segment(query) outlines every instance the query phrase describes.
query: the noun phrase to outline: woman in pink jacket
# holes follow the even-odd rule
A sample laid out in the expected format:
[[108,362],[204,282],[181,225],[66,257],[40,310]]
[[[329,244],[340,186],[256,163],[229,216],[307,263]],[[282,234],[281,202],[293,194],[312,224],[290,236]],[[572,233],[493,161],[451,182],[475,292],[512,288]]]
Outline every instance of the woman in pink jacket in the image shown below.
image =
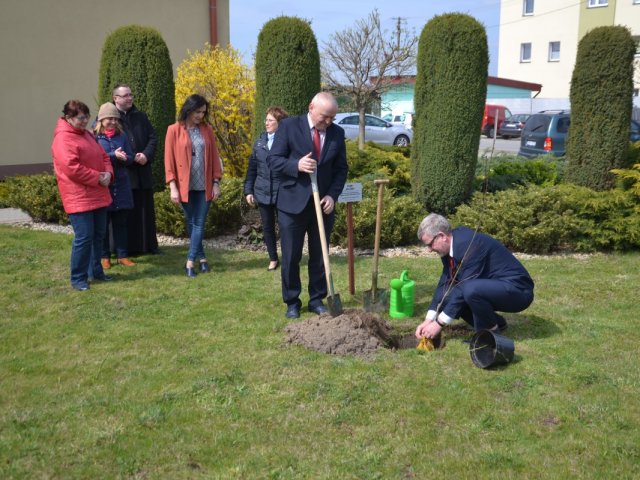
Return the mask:
[[108,187],[113,176],[113,170],[109,158],[90,132],[86,128],[90,115],[88,106],[79,100],[70,100],[64,105],[62,117],[58,119],[54,132],[52,147],[53,165],[64,209],[69,216],[75,235],[72,246],[70,266],[72,287],[82,292],[89,289],[89,270],[95,280],[110,281],[111,277],[105,275],[100,262],[100,254],[105,233],[107,210],[112,201]]
[[181,109],[176,123],[168,127],[165,142],[165,165],[166,181],[169,185],[171,201],[182,206],[185,216],[190,243],[185,269],[187,277],[194,278],[196,274],[195,261],[199,259],[199,269],[202,274],[210,271],[203,246],[205,224],[211,201],[220,197],[220,180],[222,176],[222,167],[212,128],[206,121],[209,105],[205,98],[200,95],[194,94],[187,98]]

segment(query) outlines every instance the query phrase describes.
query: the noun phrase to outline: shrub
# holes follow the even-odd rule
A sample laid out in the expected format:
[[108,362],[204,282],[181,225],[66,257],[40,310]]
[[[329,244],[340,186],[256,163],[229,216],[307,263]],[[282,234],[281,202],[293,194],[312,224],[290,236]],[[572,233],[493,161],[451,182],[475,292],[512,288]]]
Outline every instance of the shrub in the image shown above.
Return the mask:
[[[380,247],[385,248],[416,243],[416,234],[419,223],[425,215],[424,208],[409,196],[395,197],[392,189],[384,189]],[[363,186],[363,200],[353,204],[354,230],[354,246],[360,248],[374,248],[377,201],[377,187],[371,182],[365,182]],[[336,209],[336,217],[332,235],[332,243],[347,246],[346,204],[338,203]]]
[[67,215],[64,211],[55,176],[51,174],[38,174],[36,175],[7,177],[4,182],[4,186],[6,197],[6,202],[13,207],[21,209],[28,214],[36,221],[63,224],[68,224],[69,220]]
[[[211,204],[205,228],[205,237],[209,238],[222,234],[237,231],[242,222],[243,180],[233,178],[224,181],[221,188],[221,197]],[[165,190],[154,195],[154,200],[156,211],[156,226],[159,233],[177,237],[186,237],[187,233],[182,207],[171,202],[169,190],[167,187]]]
[[614,185],[614,179],[610,169],[624,167],[628,152],[633,86],[633,62],[636,46],[629,30],[621,26],[605,26],[595,28],[586,34],[579,43],[576,61],[571,82],[570,99],[572,108],[571,119],[571,127],[568,135],[566,149],[569,162],[567,177],[571,182],[598,190],[608,189]]
[[180,109],[187,97],[195,93],[201,94],[209,101],[210,107],[206,118],[212,126],[216,137],[218,149],[224,161],[225,174],[234,177],[245,176],[251,151],[251,134],[254,109],[255,85],[251,70],[243,64],[239,52],[229,46],[225,48],[206,45],[203,49],[190,54],[178,67],[175,93],[176,111]]
[[476,169],[475,191],[494,192],[526,185],[553,185],[559,183],[563,175],[565,160],[556,158],[538,158],[530,160],[514,156],[502,156],[490,161],[480,161]]
[[376,178],[387,178],[391,181],[388,187],[395,191],[397,195],[402,195],[409,194],[411,190],[410,179],[410,159],[406,156],[396,147],[392,147],[384,149],[371,142],[366,143],[364,150],[359,150],[357,142],[351,141],[347,141],[347,159],[349,167],[349,180],[358,179],[371,182]]
[[513,250],[530,253],[547,253],[559,251],[580,251],[584,252],[637,249],[640,245],[640,219],[638,213],[638,199],[630,193],[617,190],[597,192],[587,188],[567,184],[547,187],[532,186],[522,187],[493,194],[475,194],[468,205],[461,206],[452,218],[452,223],[465,225],[496,237]]
[[157,190],[162,189],[165,184],[164,165],[164,144],[167,127],[176,120],[175,112],[173,70],[168,48],[161,35],[156,29],[134,25],[119,27],[105,39],[100,62],[98,100],[100,104],[112,101],[112,90],[117,84],[124,83],[128,84],[135,95],[135,106],[147,114],[155,130],[158,141],[152,168],[154,185]]
[[274,105],[281,106],[291,115],[298,115],[307,112],[309,102],[321,88],[320,77],[320,58],[316,38],[308,22],[296,17],[280,16],[266,22],[259,33],[255,59],[256,77],[255,117],[254,139],[264,130],[264,116],[268,107]]
[[431,19],[420,34],[414,102],[415,110],[415,127],[411,152],[412,166],[412,189],[415,199],[430,210],[445,213],[454,211],[456,207],[469,198],[472,191],[487,84],[488,50],[486,33],[483,26],[470,16],[461,14],[445,14]]

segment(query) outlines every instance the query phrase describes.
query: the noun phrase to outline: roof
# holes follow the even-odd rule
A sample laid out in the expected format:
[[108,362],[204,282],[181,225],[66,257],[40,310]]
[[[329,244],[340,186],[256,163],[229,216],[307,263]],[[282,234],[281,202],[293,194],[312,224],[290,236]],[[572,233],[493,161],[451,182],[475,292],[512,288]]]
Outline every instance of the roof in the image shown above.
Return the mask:
[[[492,76],[487,76],[487,84],[533,91],[540,92],[542,88],[542,85],[537,83],[527,82],[511,79],[503,78]],[[405,75],[401,76],[386,77],[388,81],[393,84],[411,84],[415,83],[416,77],[415,75]],[[371,77],[373,82],[378,77]]]

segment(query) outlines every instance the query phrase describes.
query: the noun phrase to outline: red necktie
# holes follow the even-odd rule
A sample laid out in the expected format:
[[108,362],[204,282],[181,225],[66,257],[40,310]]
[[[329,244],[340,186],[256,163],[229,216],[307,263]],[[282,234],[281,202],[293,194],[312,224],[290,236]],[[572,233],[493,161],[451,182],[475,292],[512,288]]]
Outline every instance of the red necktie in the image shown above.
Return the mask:
[[319,163],[320,159],[321,145],[321,141],[319,131],[315,128],[312,130],[314,131],[313,135],[314,153],[315,160]]
[[450,272],[451,278],[454,278],[455,270],[455,265],[454,258],[451,256],[449,256],[449,262]]

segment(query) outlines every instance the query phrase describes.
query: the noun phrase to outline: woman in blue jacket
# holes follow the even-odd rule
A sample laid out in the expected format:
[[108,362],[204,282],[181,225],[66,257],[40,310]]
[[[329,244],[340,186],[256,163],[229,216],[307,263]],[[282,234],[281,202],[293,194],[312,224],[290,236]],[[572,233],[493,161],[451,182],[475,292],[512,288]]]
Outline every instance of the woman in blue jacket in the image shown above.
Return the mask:
[[278,189],[280,184],[280,177],[271,171],[267,163],[267,157],[280,121],[289,115],[280,107],[272,106],[267,109],[265,123],[265,131],[256,141],[253,148],[244,185],[244,193],[249,206],[258,206],[261,217],[263,229],[263,236],[270,260],[268,271],[276,270],[279,265],[275,227],[276,217],[276,205]]
[[128,213],[133,207],[133,199],[129,176],[126,167],[133,163],[134,155],[127,137],[120,124],[120,115],[115,105],[111,103],[105,103],[100,107],[97,122],[94,129],[97,140],[110,158],[114,171],[114,179],[109,188],[113,203],[108,207],[107,226],[107,233],[104,240],[101,262],[103,269],[111,269],[111,252],[109,239],[112,235],[118,263],[127,266],[136,265],[128,257],[127,247],[128,243],[127,221]]

